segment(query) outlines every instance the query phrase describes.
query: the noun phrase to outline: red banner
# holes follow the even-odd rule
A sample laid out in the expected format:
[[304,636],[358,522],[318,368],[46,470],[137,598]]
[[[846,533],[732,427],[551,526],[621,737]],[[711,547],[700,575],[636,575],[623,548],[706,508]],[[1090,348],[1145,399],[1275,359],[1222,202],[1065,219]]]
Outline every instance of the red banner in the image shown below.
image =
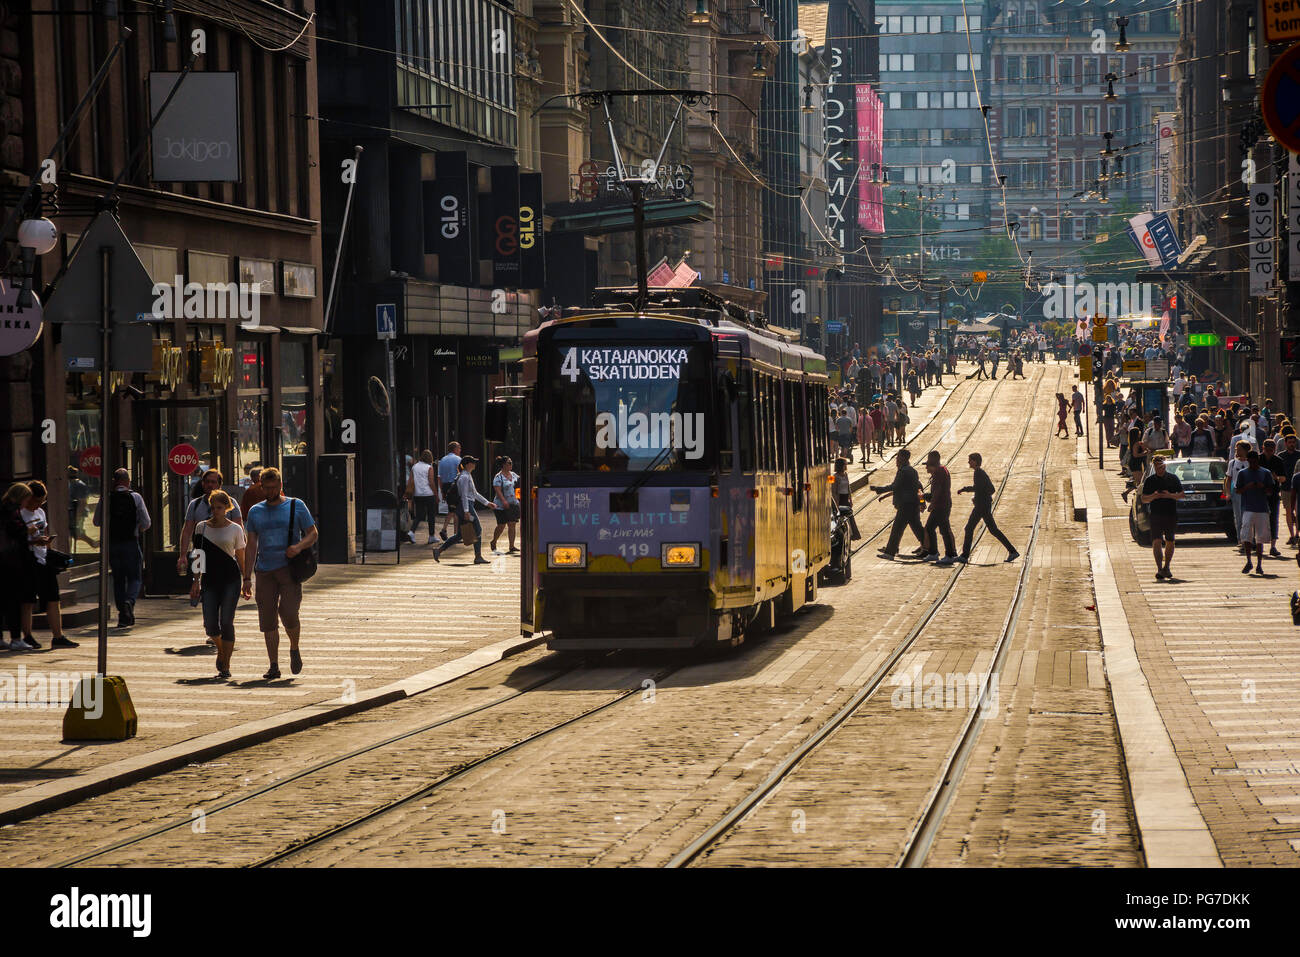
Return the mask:
[[883,214],[883,187],[872,181],[873,177],[883,179],[883,102],[869,85],[857,84],[856,91],[858,157],[858,225],[870,233],[881,234],[885,232]]

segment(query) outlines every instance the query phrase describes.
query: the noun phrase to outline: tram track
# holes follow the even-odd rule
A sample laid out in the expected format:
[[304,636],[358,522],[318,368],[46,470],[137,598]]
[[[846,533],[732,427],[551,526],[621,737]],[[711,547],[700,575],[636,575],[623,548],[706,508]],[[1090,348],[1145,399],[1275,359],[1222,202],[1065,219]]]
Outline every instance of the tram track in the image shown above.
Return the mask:
[[[511,743],[444,770],[437,778],[338,824],[298,840],[245,866],[270,866],[289,861],[308,850],[331,841],[417,801],[424,800],[465,775],[598,714],[606,712],[642,691],[638,680],[613,698],[528,734]],[[578,671],[589,670],[590,662],[549,674],[508,694],[489,701],[316,763],[292,774],[203,810],[207,818],[272,795],[312,777],[383,750],[500,707]],[[191,826],[192,818],[186,815],[139,834],[60,862],[54,866],[68,867],[97,862],[117,853],[140,848],[168,834]],[[980,390],[973,387],[960,410],[929,447],[936,448],[957,428]],[[987,393],[988,400],[961,446],[976,432],[992,405],[1001,381]],[[644,675],[648,681],[660,682],[685,666],[679,665]],[[889,527],[887,522],[873,538]]]
[[[958,564],[932,603],[850,699],[780,762],[763,780],[732,806],[727,813],[673,856],[665,865],[672,869],[691,865],[713,849],[746,818],[756,811],[775,791],[794,776],[802,763],[827,741],[882,688],[902,657],[910,650],[943,607],[967,566]],[[997,642],[994,663],[982,682],[981,690],[960,734],[907,839],[899,865],[916,866],[924,861],[978,734],[977,716],[987,696],[990,679],[1001,665],[1022,604],[1032,550],[1041,522],[1047,459],[1045,455],[1040,471],[1038,495],[1033,529],[1013,600]],[[1014,471],[1015,462],[1024,449],[1033,417],[1028,415],[994,500],[999,505]],[[1038,408],[1038,396],[1047,378],[1045,373],[1036,384],[1031,408]],[[987,530],[981,529],[979,542]]]

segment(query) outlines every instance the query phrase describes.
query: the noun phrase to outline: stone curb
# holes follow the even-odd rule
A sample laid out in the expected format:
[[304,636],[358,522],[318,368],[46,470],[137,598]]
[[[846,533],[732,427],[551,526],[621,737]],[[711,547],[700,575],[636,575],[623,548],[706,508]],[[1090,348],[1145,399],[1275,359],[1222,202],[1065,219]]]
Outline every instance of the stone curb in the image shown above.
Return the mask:
[[23,821],[176,769],[415,696],[545,642],[546,633],[526,638],[519,636],[505,639],[429,670],[359,694],[351,702],[338,698],[249,722],[115,762],[70,779],[57,780],[17,791],[0,799],[0,826]]
[[1083,477],[1089,555],[1107,679],[1110,688],[1139,835],[1147,866],[1222,868],[1222,860],[1190,788],[1144,675],[1110,560],[1103,522],[1103,511],[1094,476],[1089,470],[1074,470]]

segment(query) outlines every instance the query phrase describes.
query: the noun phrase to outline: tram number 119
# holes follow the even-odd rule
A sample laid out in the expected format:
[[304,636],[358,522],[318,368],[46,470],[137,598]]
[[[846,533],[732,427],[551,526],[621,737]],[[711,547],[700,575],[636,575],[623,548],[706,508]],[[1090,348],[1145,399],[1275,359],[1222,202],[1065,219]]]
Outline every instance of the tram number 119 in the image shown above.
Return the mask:
[[643,557],[650,555],[650,544],[644,543],[638,543],[620,544],[619,550],[622,557],[627,558]]

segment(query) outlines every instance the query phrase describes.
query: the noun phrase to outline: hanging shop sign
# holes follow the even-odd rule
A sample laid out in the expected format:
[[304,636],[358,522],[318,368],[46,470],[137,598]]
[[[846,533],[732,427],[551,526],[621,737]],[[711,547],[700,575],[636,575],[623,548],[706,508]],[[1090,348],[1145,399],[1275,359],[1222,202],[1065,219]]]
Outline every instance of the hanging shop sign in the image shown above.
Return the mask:
[[1248,234],[1249,248],[1249,295],[1259,297],[1268,296],[1275,274],[1274,254],[1275,238],[1275,188],[1273,184],[1257,184],[1250,186],[1250,197]]
[[854,87],[839,83],[844,55],[844,48],[833,46],[829,48],[830,67],[823,105],[825,148],[825,177],[827,182],[826,235],[841,249],[846,247],[846,217],[844,212],[849,199],[853,159],[846,147],[846,105],[843,98]]
[[[152,181],[157,182],[238,182],[240,178],[240,126],[238,73],[206,71],[187,74],[152,132]],[[172,72],[154,72],[149,75],[150,115],[156,115],[183,74]]]
[[1156,135],[1156,154],[1155,178],[1156,212],[1167,210],[1173,206],[1173,163],[1174,127],[1177,114],[1172,112],[1158,112],[1155,119]]
[[36,343],[41,333],[43,312],[40,302],[33,293],[31,307],[18,306],[19,287],[8,285],[0,278],[0,356],[15,355],[26,350]]
[[[883,101],[868,84],[856,84],[856,95],[858,162],[860,170],[875,170],[883,167]],[[869,233],[883,235],[885,231],[883,212],[883,186],[871,181],[863,181],[860,173],[857,185],[858,197],[858,225]]]
[[1300,39],[1300,0],[1265,0],[1262,4],[1266,38],[1269,43]]
[[1292,281],[1300,281],[1300,156],[1290,152],[1287,179],[1287,197],[1288,229],[1287,280]]
[[467,154],[461,150],[437,153],[437,179],[425,185],[423,197],[424,211],[424,251],[439,256],[439,279],[444,285],[473,285],[476,281],[474,271],[477,264],[473,239],[473,221],[470,208],[471,200]]
[[196,449],[187,443],[181,443],[173,446],[168,455],[168,464],[171,471],[178,475],[185,476],[191,475],[199,467],[199,457]]

